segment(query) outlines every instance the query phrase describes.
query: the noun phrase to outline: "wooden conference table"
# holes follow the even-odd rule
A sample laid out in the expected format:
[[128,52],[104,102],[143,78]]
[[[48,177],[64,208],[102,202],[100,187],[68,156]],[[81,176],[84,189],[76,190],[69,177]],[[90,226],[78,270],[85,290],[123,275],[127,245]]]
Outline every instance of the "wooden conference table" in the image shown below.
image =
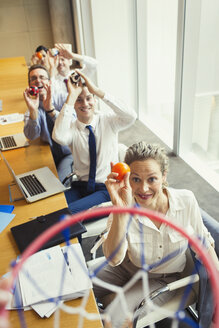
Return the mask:
[[[48,213],[62,208],[68,206],[63,193],[29,204],[25,200],[21,200],[11,203],[9,200],[9,192],[8,185],[13,181],[4,162],[0,159],[0,204],[13,204],[15,217],[11,222],[0,234],[0,276],[4,275],[9,269],[10,262],[18,257],[19,251],[17,247],[10,231],[11,227],[25,222],[34,217]],[[0,59],[0,98],[3,103],[3,109],[0,115],[5,115],[13,113],[24,113],[26,109],[26,105],[23,98],[23,92],[28,85],[27,78],[27,67],[24,57],[17,57],[15,58],[8,58]],[[16,174],[18,174],[44,166],[48,166],[57,176],[57,173],[49,146],[37,140],[30,143],[29,147],[5,151],[4,154],[14,170]],[[27,327],[44,327],[48,328],[53,327],[54,319],[54,314],[48,319],[41,319],[34,311],[30,310],[25,312],[25,318]],[[0,125],[0,136],[23,132],[23,122],[19,122],[14,124]],[[77,327],[78,315],[70,315],[61,311],[61,320],[60,327],[64,328]],[[92,290],[89,299],[87,303],[86,310],[91,313],[98,313],[98,311]],[[19,327],[19,321],[17,311],[10,311],[9,314],[11,328]],[[84,320],[84,328],[94,327],[97,328],[102,326],[101,320],[95,321]],[[81,299],[68,301],[68,305],[76,306],[80,305]]]

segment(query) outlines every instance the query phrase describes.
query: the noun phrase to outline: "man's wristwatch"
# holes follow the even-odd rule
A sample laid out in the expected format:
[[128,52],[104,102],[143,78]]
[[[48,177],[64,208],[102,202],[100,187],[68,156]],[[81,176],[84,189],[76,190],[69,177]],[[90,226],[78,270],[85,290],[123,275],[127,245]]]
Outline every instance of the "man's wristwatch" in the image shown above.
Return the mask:
[[51,113],[56,109],[54,108],[48,111],[45,112],[50,113]]

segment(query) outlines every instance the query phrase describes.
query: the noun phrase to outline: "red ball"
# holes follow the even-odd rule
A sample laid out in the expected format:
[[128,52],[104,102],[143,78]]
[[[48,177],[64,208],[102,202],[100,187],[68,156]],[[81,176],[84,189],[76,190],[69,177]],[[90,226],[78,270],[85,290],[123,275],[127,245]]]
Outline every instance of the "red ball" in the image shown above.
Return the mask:
[[112,172],[118,173],[118,176],[115,178],[120,181],[124,178],[124,175],[128,172],[130,172],[130,168],[126,163],[120,162],[116,164],[112,167]]
[[35,96],[39,93],[39,90],[37,86],[30,86],[29,90],[30,88],[29,93],[30,95]]

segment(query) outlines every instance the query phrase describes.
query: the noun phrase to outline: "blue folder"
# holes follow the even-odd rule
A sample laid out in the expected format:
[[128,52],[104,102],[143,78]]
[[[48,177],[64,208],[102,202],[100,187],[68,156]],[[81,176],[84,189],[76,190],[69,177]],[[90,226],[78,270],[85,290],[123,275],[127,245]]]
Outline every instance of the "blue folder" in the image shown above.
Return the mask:
[[13,209],[14,211],[14,206],[12,205],[0,205],[0,212],[11,213],[12,213]]

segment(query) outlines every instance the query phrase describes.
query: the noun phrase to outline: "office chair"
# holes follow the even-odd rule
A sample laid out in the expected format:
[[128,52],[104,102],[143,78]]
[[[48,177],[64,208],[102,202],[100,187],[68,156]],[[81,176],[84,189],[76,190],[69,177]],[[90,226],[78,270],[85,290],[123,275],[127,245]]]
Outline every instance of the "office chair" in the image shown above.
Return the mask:
[[[181,279],[171,283],[157,290],[150,295],[150,299],[154,299],[163,293],[166,293],[177,289],[177,293],[165,304],[164,308],[175,314],[179,309],[183,294],[186,288],[189,284],[193,283],[189,296],[186,301],[184,308],[188,311],[190,316],[197,322],[200,320],[199,324],[204,327],[210,326],[205,322],[209,319],[204,318],[203,313],[212,311],[214,310],[208,308],[213,306],[209,300],[210,294],[208,285],[203,285],[203,278],[206,279],[203,275],[203,266],[200,272],[201,282],[198,273],[193,274],[194,264],[191,252],[189,248],[186,253],[186,265],[181,275]],[[143,328],[160,321],[167,317],[165,310],[160,312],[153,310],[145,316],[145,299],[143,299],[136,310],[134,317],[133,328]],[[215,241],[215,249],[218,256],[219,244],[219,223],[207,213],[200,208],[203,221],[208,230],[211,234]],[[101,245],[104,239],[103,236],[106,230],[97,237],[95,243],[90,251],[92,259],[87,262],[88,267],[93,269],[100,266],[105,260],[104,256],[96,258],[96,251]],[[199,313],[202,313],[203,318],[198,316],[197,310],[194,310],[194,306],[198,301],[200,302],[199,307]],[[204,289],[208,295],[208,296],[202,294]],[[204,296],[205,298],[205,302],[199,300]],[[108,296],[111,301],[113,297],[112,294]]]
[[198,319],[198,314],[194,309],[192,305],[196,303],[198,299],[199,285],[199,276],[196,272],[192,274],[192,270],[194,269],[194,265],[191,254],[189,248],[186,253],[186,266],[181,275],[181,279],[175,281],[168,284],[164,287],[162,287],[150,294],[150,299],[154,300],[163,293],[167,293],[177,289],[177,291],[174,296],[167,302],[162,307],[164,311],[160,311],[152,310],[148,313],[144,314],[145,299],[141,302],[136,310],[134,317],[133,328],[143,328],[152,324],[154,324],[168,317],[165,313],[165,311],[170,311],[175,314],[179,309],[186,288],[189,284],[193,284],[190,291],[189,295],[187,298],[186,303],[182,310],[187,309],[189,313],[197,323]]
[[[151,293],[149,296],[151,300],[155,300],[159,296],[164,293],[167,293],[172,291],[177,290],[176,294],[164,305],[162,311],[150,310],[149,313],[145,314],[145,298],[141,301],[134,314],[133,328],[144,328],[152,324],[154,324],[168,317],[169,310],[173,313],[176,313],[180,307],[180,304],[186,288],[189,284],[193,284],[190,291],[189,295],[187,298],[185,306],[182,310],[187,309],[189,313],[195,321],[198,321],[198,315],[192,306],[198,301],[199,283],[199,275],[196,273],[192,273],[194,266],[191,254],[189,248],[186,253],[186,266],[181,274],[181,278],[162,287]],[[98,248],[101,244],[101,237],[97,242],[92,248],[91,253],[93,252],[93,259],[87,262],[87,266],[93,270],[101,265],[105,260],[105,256],[96,258],[95,254]],[[108,298],[110,303],[114,297],[113,294],[109,294]]]

